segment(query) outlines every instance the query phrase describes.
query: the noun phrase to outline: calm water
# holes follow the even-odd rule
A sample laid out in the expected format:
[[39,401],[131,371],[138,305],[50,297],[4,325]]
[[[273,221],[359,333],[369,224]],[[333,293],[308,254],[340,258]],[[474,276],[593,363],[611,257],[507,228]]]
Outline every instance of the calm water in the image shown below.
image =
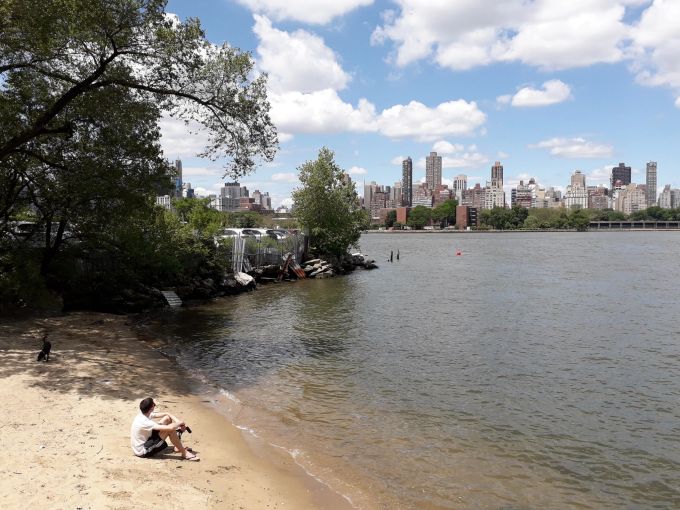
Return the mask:
[[[253,430],[262,441],[286,448],[305,468],[362,507],[439,509],[446,508],[534,509],[557,508],[680,508],[680,302],[678,298],[680,233],[639,233],[366,235],[361,239],[362,252],[377,259],[381,269],[340,278],[277,285],[201,307],[163,315],[152,327],[166,339],[183,364],[197,370],[232,396],[229,413],[236,424]],[[401,261],[385,262],[391,250],[400,249]]]

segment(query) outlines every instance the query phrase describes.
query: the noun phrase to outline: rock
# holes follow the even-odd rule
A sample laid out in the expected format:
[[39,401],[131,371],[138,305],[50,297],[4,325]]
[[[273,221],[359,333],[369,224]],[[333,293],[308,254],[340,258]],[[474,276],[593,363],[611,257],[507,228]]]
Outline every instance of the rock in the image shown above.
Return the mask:
[[322,260],[317,258],[318,259],[314,259],[306,261],[302,264],[307,265],[313,265],[318,263]]
[[255,285],[255,281],[253,277],[245,273],[240,272],[236,272],[238,273],[235,273],[234,277],[239,284],[244,287],[254,286]]

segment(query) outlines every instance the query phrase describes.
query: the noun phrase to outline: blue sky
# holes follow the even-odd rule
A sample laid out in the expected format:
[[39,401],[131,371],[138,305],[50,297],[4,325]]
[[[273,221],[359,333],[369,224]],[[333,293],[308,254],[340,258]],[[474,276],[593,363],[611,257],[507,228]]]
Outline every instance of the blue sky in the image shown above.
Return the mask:
[[[228,42],[252,53],[259,71],[268,73],[271,114],[280,134],[280,150],[274,162],[260,165],[254,173],[239,180],[251,190],[269,191],[274,205],[290,204],[290,193],[297,185],[297,166],[315,158],[322,145],[335,151],[337,163],[351,174],[361,195],[364,181],[390,185],[401,179],[401,158],[409,156],[414,160],[414,182],[424,178],[424,159],[433,149],[443,156],[444,183],[461,173],[468,176],[468,186],[488,181],[494,160],[502,161],[507,192],[522,179],[535,178],[539,184],[564,189],[575,169],[587,174],[587,184],[607,184],[611,167],[622,161],[633,168],[633,182],[644,183],[646,161],[658,161],[658,186],[680,187],[680,0],[382,0],[169,0],[167,11],[181,18],[198,17],[212,43]],[[182,159],[185,179],[201,194],[217,193],[224,180],[221,163],[194,157],[203,145],[200,136],[188,136],[181,124],[168,119],[162,123],[164,151],[169,160]]]

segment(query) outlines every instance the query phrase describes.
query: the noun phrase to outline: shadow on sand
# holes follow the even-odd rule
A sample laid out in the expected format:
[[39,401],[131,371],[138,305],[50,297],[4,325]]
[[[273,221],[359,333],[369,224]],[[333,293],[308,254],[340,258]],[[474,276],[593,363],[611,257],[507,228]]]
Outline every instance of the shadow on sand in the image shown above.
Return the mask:
[[[65,316],[11,321],[0,324],[0,380],[18,374],[30,376],[29,385],[46,390],[112,399],[136,399],[151,395],[162,399],[162,393],[170,392],[176,395],[187,395],[191,393],[184,375],[174,362],[138,339],[124,317],[90,313],[76,313]],[[40,335],[44,332],[49,333],[52,349],[49,362],[37,362],[36,358],[41,346]]]

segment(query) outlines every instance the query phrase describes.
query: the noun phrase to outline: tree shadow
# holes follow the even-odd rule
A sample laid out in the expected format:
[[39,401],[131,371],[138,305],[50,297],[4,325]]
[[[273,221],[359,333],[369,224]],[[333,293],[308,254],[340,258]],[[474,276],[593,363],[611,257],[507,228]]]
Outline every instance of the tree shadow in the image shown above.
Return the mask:
[[[80,313],[65,316],[0,323],[0,380],[19,374],[28,377],[28,385],[39,389],[111,399],[134,399],[171,393],[175,395],[187,395],[191,393],[186,377],[180,368],[171,360],[138,339],[123,317],[98,314]],[[49,332],[52,349],[49,362],[37,362],[36,358],[41,347],[40,336],[42,332]]]

